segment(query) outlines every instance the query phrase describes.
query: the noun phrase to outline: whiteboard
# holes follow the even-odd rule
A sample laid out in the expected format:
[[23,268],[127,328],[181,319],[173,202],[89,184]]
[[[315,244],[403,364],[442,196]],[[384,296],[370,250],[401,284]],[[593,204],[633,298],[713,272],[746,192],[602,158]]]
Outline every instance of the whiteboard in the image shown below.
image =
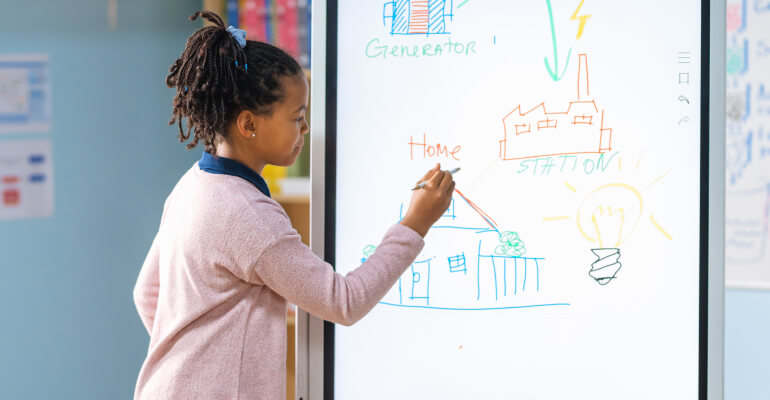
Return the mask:
[[770,71],[770,3],[764,1],[730,0],[727,5],[727,39],[726,148],[727,152],[726,163],[727,208],[726,217],[726,284],[733,287],[770,288]]
[[[370,255],[386,230],[403,216],[410,197],[409,185],[437,161],[447,168],[461,167],[452,206],[427,236],[425,249],[376,308],[354,327],[324,326],[323,398],[347,399],[582,398],[705,398],[705,372],[706,279],[705,190],[709,160],[701,159],[708,134],[704,109],[703,48],[700,1],[636,4],[597,0],[528,2],[340,0],[326,2],[326,64],[313,70],[325,73],[323,152],[318,152],[318,133],[313,131],[315,151],[314,195],[323,187],[323,254],[342,274],[351,271]],[[321,334],[310,319],[310,343]],[[319,182],[318,161],[323,162],[323,186]],[[319,217],[316,207],[314,234],[318,239]],[[317,352],[311,345],[309,365]]]

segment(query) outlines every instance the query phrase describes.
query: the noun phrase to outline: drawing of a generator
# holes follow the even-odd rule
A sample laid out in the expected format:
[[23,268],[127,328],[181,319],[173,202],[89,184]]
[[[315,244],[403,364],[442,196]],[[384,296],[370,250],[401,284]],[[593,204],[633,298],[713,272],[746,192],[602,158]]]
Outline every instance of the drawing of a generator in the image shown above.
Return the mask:
[[447,29],[447,18],[450,22],[453,17],[453,0],[394,0],[385,3],[383,7],[383,23],[386,27],[390,21],[390,31],[391,35],[421,35],[448,34]]

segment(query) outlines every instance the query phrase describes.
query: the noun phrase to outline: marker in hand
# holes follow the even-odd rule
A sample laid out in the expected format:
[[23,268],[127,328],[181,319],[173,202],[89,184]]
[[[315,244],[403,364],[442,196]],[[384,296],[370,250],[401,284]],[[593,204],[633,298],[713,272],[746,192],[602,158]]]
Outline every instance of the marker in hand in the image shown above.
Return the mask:
[[[412,190],[416,190],[424,188],[425,184],[426,185],[427,182],[428,181],[417,184]],[[449,171],[450,174],[453,174],[459,171],[460,170],[460,166]]]

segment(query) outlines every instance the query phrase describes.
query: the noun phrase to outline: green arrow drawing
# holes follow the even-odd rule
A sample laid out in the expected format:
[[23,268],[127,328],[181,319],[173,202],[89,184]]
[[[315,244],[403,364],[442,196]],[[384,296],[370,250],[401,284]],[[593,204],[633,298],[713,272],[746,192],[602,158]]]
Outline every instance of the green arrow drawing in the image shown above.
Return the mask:
[[554,56],[554,67],[552,70],[547,57],[544,58],[545,64],[549,75],[553,80],[558,82],[564,75],[566,71],[571,53],[572,47],[568,52],[563,72],[559,77],[558,72],[558,55],[556,38],[551,6],[550,0],[546,0],[548,8],[551,31],[552,37]]

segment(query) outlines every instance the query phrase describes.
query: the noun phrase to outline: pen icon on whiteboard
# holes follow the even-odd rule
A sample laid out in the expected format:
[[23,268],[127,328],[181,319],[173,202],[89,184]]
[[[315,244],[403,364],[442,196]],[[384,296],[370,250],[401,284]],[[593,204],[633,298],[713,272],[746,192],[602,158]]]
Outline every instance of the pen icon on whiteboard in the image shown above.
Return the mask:
[[[427,182],[426,180],[426,182],[422,182],[418,184],[412,189],[413,191],[416,190],[424,188]],[[460,166],[449,171],[450,174],[453,174],[459,171],[460,170]]]

